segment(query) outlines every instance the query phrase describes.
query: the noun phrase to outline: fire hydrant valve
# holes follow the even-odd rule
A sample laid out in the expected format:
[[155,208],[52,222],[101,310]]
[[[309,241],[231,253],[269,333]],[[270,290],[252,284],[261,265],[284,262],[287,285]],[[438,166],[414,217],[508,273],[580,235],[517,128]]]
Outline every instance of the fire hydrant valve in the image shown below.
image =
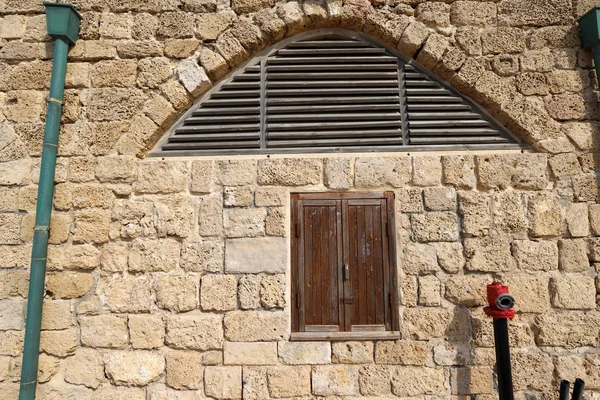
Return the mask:
[[497,281],[487,286],[487,294],[488,306],[484,308],[484,312],[489,316],[496,319],[498,318],[513,319],[515,315],[515,311],[513,307],[515,303],[514,298],[510,295],[508,286],[503,285]]

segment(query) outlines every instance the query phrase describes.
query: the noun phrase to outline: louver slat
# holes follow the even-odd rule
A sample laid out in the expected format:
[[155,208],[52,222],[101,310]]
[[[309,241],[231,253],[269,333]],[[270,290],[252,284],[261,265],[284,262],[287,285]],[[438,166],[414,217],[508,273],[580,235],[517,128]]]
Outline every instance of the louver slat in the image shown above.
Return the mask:
[[497,124],[474,105],[433,76],[399,57],[396,53],[357,35],[333,30],[323,30],[299,40],[290,39],[253,60],[210,92],[181,118],[161,145],[157,155],[231,154],[285,152],[384,151],[435,148],[441,149],[466,148],[507,148],[519,146]]
[[274,148],[313,148],[357,146],[398,146],[403,144],[400,104],[398,60],[383,49],[370,46],[362,48],[359,44],[363,41],[335,40],[330,39],[320,43],[316,41],[298,42],[296,47],[280,50],[267,60],[267,146]]

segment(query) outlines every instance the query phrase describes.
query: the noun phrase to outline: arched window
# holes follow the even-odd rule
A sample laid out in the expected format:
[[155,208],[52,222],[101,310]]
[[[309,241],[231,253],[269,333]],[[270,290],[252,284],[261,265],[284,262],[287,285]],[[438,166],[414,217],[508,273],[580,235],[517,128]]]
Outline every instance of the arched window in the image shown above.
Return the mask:
[[517,148],[521,146],[501,126],[477,106],[436,77],[388,48],[362,35],[338,29],[329,29],[305,33],[283,41],[250,60],[197,101],[169,131],[151,154],[157,156],[180,155],[299,153],[370,151],[407,151],[445,149],[480,149]]

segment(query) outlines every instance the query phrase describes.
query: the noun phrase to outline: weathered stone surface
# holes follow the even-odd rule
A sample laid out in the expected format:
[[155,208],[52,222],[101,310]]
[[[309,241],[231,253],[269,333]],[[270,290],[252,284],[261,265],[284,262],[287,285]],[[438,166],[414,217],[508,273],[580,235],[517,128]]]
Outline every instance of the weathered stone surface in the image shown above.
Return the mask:
[[245,275],[240,278],[238,286],[238,296],[240,307],[243,309],[257,309],[260,305],[260,290],[262,277],[258,275]]
[[129,385],[142,386],[158,379],[163,372],[165,367],[165,361],[162,355],[144,351],[119,351],[115,352],[107,353],[104,360],[105,362],[106,374],[111,381],[117,385]]
[[373,360],[373,343],[369,342],[334,342],[332,345],[332,360],[334,363],[347,364],[352,364],[371,363]]
[[524,234],[527,227],[527,222],[523,197],[520,191],[503,191],[493,195],[492,201],[493,231],[499,233],[520,234]]
[[211,82],[204,69],[198,65],[194,60],[185,60],[177,65],[177,75],[181,83],[189,93],[194,96],[198,96],[211,87]]
[[92,89],[87,100],[87,114],[92,121],[103,121],[126,120],[130,119],[140,110],[145,99],[145,95],[137,89],[113,88],[104,88],[100,89]]
[[408,188],[406,189],[400,189],[396,191],[396,210],[403,213],[422,212],[423,210],[422,190],[419,188]]
[[543,154],[523,154],[518,157],[515,167],[515,174],[513,177],[513,186],[520,189],[537,190],[545,189],[548,185],[547,160],[547,155]]
[[237,284],[237,280],[235,276],[231,275],[205,275],[202,279],[201,293],[200,297],[201,301],[201,306],[203,310],[212,310],[223,311],[236,309],[237,303],[236,294]]
[[598,335],[600,328],[600,314],[593,312],[581,312],[559,313],[545,313],[536,318],[535,325],[538,330],[536,334],[536,341],[538,345],[545,346],[555,346],[564,347],[569,349],[584,346],[597,346],[600,339]]
[[196,203],[194,198],[185,196],[172,196],[170,197],[163,197],[154,202],[155,216],[155,224],[157,231],[157,236],[162,237],[169,236],[186,237],[192,234],[194,214]]
[[429,274],[437,272],[439,269],[437,262],[436,249],[430,245],[410,242],[405,245],[403,252],[403,261],[402,265],[405,273],[413,275],[418,275]]
[[375,352],[375,363],[380,364],[407,365],[424,365],[427,358],[428,351],[426,342],[416,341],[399,340],[397,341],[382,341],[376,343]]
[[452,210],[456,209],[456,205],[457,201],[456,196],[456,190],[452,188],[446,187],[433,187],[423,189],[423,193],[425,208],[429,211],[445,211]]
[[270,275],[265,277],[261,280],[260,297],[261,305],[265,308],[283,308],[285,305],[285,275]]
[[221,399],[242,399],[242,367],[228,366],[226,367],[207,367],[205,370],[204,380],[205,384],[205,393],[209,396]]
[[411,216],[411,224],[413,236],[418,242],[426,242],[455,241],[459,238],[457,217],[455,213],[447,212],[429,212],[422,214],[415,214]]
[[214,171],[214,161],[210,160],[197,160],[192,162],[191,174],[190,191],[198,193],[210,193],[213,187]]
[[215,52],[208,48],[203,48],[200,53],[199,61],[202,66],[211,79],[215,80],[219,79],[225,75],[229,69],[229,67],[224,58],[219,54]]
[[81,343],[89,347],[123,348],[128,345],[127,318],[122,316],[106,314],[95,316],[83,316],[79,317],[79,322],[81,329]]
[[305,396],[310,395],[311,389],[311,371],[310,367],[302,367],[278,366],[267,370],[267,375],[269,390],[272,397],[279,398],[286,398],[296,396]]
[[182,246],[180,265],[185,271],[202,273],[213,272],[219,272],[223,270],[224,258],[224,244],[222,240],[218,239],[205,239],[200,242],[184,242]]
[[134,184],[134,190],[143,193],[153,194],[154,193],[174,193],[182,191],[186,188],[188,172],[187,163],[183,162],[176,162],[152,161],[139,164],[137,181]]
[[221,12],[219,13],[203,13],[197,15],[197,34],[201,40],[216,40],[222,32],[228,28],[236,16],[234,13],[228,12]]
[[229,238],[251,237],[264,235],[265,231],[265,221],[267,210],[263,208],[235,208],[237,209],[226,210],[224,211],[223,222],[225,233]]
[[171,347],[178,349],[187,349],[198,350],[219,349],[222,347],[223,337],[222,316],[217,314],[185,314],[183,315],[172,315],[167,317],[166,343]]
[[212,194],[200,197],[200,201],[198,216],[199,234],[203,236],[216,236],[222,234],[223,230],[223,199],[221,193],[214,193]]
[[351,167],[351,158],[328,158],[324,160],[324,184],[331,189],[349,189],[354,185]]
[[280,341],[278,344],[278,351],[279,357],[282,363],[291,365],[308,364],[329,364],[332,360],[331,346],[329,342],[288,342]]
[[204,370],[203,365],[202,354],[195,351],[170,351],[166,353],[166,384],[170,387],[177,389],[201,389],[203,385],[203,376]]
[[515,262],[511,255],[510,246],[510,241],[502,237],[485,237],[480,239],[470,238],[464,240],[465,254],[468,261],[465,268],[470,271],[496,272],[501,271],[509,271],[515,269]]
[[495,3],[489,2],[467,1],[457,1],[451,4],[450,17],[453,25],[459,26],[466,25],[471,25],[488,26],[496,22],[497,11]]
[[570,274],[553,278],[551,281],[552,305],[557,308],[572,309],[595,309],[596,305],[596,289],[593,277]]
[[541,193],[530,196],[528,207],[528,211],[530,215],[531,228],[530,229],[531,234],[536,237],[553,236],[561,235],[563,231],[562,220],[562,213],[559,206],[558,201],[555,197],[550,194]]
[[414,396],[426,394],[442,394],[445,389],[445,379],[444,370],[440,368],[405,367],[398,367],[392,375],[392,392],[398,396]]
[[486,295],[486,286],[489,280],[487,277],[475,275],[467,275],[463,276],[451,276],[445,283],[445,298],[451,302],[458,305],[473,306],[481,306],[487,304]]
[[537,26],[556,25],[571,21],[571,2],[563,0],[537,0],[524,4],[516,0],[503,0],[498,5],[498,20],[501,24],[513,26]]
[[92,275],[88,273],[55,273],[53,274],[48,274],[46,280],[46,290],[48,294],[55,298],[71,299],[80,297],[89,292],[94,283],[94,279]]
[[411,165],[409,157],[392,158],[392,157],[380,158],[357,158],[355,161],[355,187],[378,187],[390,185],[393,187],[403,187],[410,181],[411,173]]
[[57,330],[66,329],[74,325],[73,317],[71,308],[71,301],[65,300],[44,300],[42,319],[42,330]]
[[170,239],[156,240],[141,240],[137,239],[132,243],[128,263],[130,271],[139,272],[151,272],[158,271],[167,272],[175,267],[180,253],[180,244],[174,240]]
[[463,253],[463,247],[461,243],[434,243],[433,245],[436,249],[438,262],[441,268],[448,273],[455,273],[459,271],[463,268],[465,261]]
[[225,342],[223,350],[223,362],[227,365],[273,365],[277,364],[277,343],[275,342],[254,343],[240,342]]
[[314,394],[324,396],[337,395],[344,396],[359,395],[358,376],[358,367],[348,366],[316,366],[312,373],[312,389]]
[[430,307],[422,307],[418,308],[409,308],[404,310],[403,319],[402,334],[404,339],[428,340],[432,338],[442,338],[447,337],[453,340],[458,340],[466,337],[470,335],[470,328],[469,317],[465,310],[460,308],[446,309]]
[[550,299],[548,287],[548,277],[541,275],[537,276],[515,276],[505,279],[506,283],[511,289],[511,293],[515,298],[519,305],[519,309],[523,312],[532,312],[539,313],[548,311],[550,308]]
[[462,217],[462,227],[463,233],[467,236],[485,236],[488,234],[491,227],[491,221],[490,196],[485,193],[463,191],[458,193],[459,203],[459,211]]
[[258,183],[262,185],[272,185],[295,186],[315,185],[321,183],[322,169],[321,159],[295,159],[287,158],[285,159],[274,159],[260,160],[258,164]]
[[496,54],[519,53],[525,49],[525,35],[524,31],[518,28],[500,27],[495,28],[487,28],[483,30],[481,37],[483,54]]
[[286,240],[282,238],[267,237],[267,238],[232,239],[226,241],[225,267],[225,271],[229,273],[258,273],[262,272],[271,273],[281,273],[285,272],[287,263],[287,249]]
[[[361,394],[365,396],[382,396],[391,395],[391,369],[389,366],[373,365],[370,365],[359,368],[359,385]],[[376,399],[381,397],[372,397]]]
[[246,342],[280,340],[285,336],[288,327],[287,314],[281,311],[233,311],[225,315],[224,321],[226,338],[231,341],[239,341]]
[[442,169],[439,157],[431,156],[412,157],[412,183],[417,186],[439,186],[441,179]]
[[517,267],[521,270],[530,271],[550,271],[558,269],[558,248],[556,242],[548,241],[540,241],[518,240],[512,243],[511,249],[517,263]]
[[130,339],[132,347],[136,349],[152,349],[161,347],[164,343],[165,333],[165,324],[163,318],[159,316],[139,314],[141,315],[130,315],[128,323]]
[[25,314],[25,303],[21,300],[6,299],[4,300],[0,300],[0,305],[2,308],[3,312],[0,316],[0,329],[5,330],[21,330],[23,326]]
[[475,187],[476,183],[476,179],[474,167],[474,156],[442,156],[443,176],[443,183],[462,189],[471,189]]
[[64,378],[66,382],[79,385],[84,385],[90,388],[95,389],[101,384],[104,379],[104,363],[101,353],[93,349],[79,348],[72,357],[67,358],[65,362],[66,365]]
[[189,311],[197,308],[199,303],[198,298],[200,283],[198,276],[191,274],[157,274],[155,283],[156,303],[159,308],[180,312]]
[[105,303],[111,311],[117,313],[134,312],[148,312],[152,306],[151,291],[152,281],[146,276],[141,276],[137,277],[126,275],[107,278],[100,281],[98,290],[104,297]]
[[466,394],[475,393],[484,394],[493,392],[493,384],[490,373],[493,371],[489,366],[478,366],[476,367],[471,367],[453,368],[451,371],[451,375],[450,380],[451,390],[453,394]]
[[583,203],[573,203],[568,206],[565,213],[565,218],[567,226],[567,230],[572,237],[584,237],[589,235],[589,222],[587,208],[587,204]]
[[560,269],[565,272],[583,272],[588,270],[590,266],[588,259],[586,243],[582,240],[578,239],[574,240],[563,239],[558,241],[559,255]]

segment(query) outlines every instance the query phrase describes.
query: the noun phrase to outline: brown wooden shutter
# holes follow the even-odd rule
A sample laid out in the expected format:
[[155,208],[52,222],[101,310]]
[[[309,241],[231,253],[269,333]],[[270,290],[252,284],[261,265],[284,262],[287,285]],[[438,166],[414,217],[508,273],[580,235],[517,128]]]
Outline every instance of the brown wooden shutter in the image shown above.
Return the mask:
[[393,222],[393,193],[342,193],[292,194],[292,287],[296,302],[293,314],[292,330],[296,332],[331,332],[346,331],[350,332],[381,331],[396,329],[392,306],[394,302],[394,281],[392,263],[394,253]]

